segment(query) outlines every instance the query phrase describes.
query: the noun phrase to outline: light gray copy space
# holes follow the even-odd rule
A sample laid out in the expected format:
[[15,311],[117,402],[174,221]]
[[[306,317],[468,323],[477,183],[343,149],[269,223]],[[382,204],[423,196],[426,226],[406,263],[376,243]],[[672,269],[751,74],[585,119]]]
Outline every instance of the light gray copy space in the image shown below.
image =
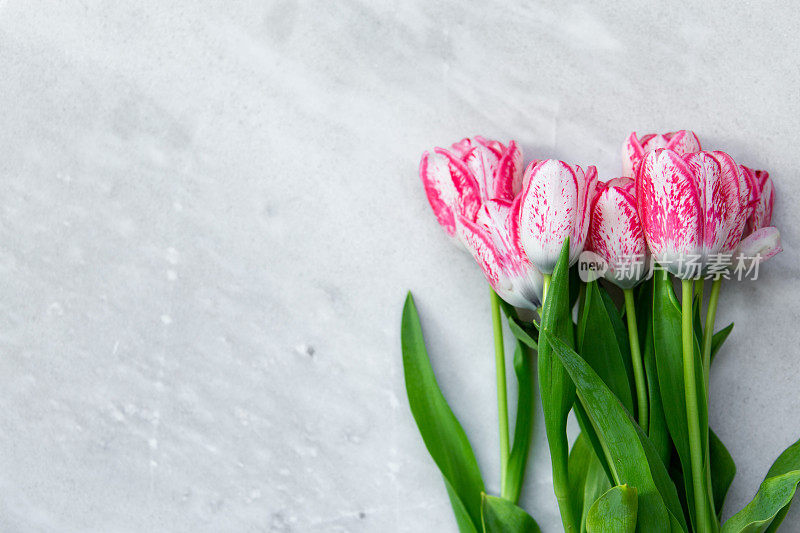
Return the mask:
[[[0,1],[0,512],[0,530],[13,532],[264,531],[271,532],[456,531],[443,484],[418,435],[405,398],[399,344],[400,311],[407,289],[414,291],[439,383],[473,444],[489,490],[497,492],[499,480],[491,329],[486,283],[470,257],[450,244],[431,214],[416,172],[421,151],[473,134],[520,141],[527,159],[552,157],[599,168],[601,180],[618,175],[620,144],[629,133],[694,128],[707,148],[726,150],[743,163],[772,172],[777,190],[775,217],[787,251],[763,266],[758,282],[725,284],[717,324],[737,324],[713,369],[711,423],[739,465],[724,513],[726,518],[749,501],[774,457],[800,435],[798,218],[799,14],[793,2],[642,3],[357,1],[46,2]],[[522,502],[547,533],[560,530],[540,414]],[[784,531],[798,531],[798,504],[787,519]]]

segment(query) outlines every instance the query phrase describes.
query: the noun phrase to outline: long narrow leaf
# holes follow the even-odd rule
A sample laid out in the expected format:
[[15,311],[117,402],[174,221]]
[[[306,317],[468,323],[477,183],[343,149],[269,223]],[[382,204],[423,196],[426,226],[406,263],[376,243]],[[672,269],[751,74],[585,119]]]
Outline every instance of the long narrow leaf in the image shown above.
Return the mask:
[[522,342],[518,341],[513,363],[518,385],[518,394],[516,420],[512,447],[510,453],[507,469],[506,486],[505,494],[514,502],[518,501],[522,486],[529,453],[535,412],[534,397],[533,355]]
[[712,491],[714,498],[715,509],[717,510],[717,519],[721,516],[722,510],[727,493],[734,478],[736,473],[736,467],[732,457],[718,436],[712,431],[710,431],[709,440],[709,448],[711,473]]
[[417,311],[412,297],[409,292],[404,305],[401,328],[401,338],[405,384],[411,410],[427,449],[444,477],[453,508],[461,531],[470,533],[481,530],[481,494],[485,489],[474,453],[463,429],[448,405],[437,383],[425,346]]
[[578,352],[583,358],[597,373],[603,381],[614,393],[629,412],[634,413],[633,398],[625,364],[609,313],[601,295],[601,291],[596,280],[587,284],[585,292],[585,299],[582,312],[578,325]]
[[643,358],[648,389],[649,409],[649,426],[647,430],[648,436],[665,466],[669,465],[672,447],[664,413],[659,385],[655,357],[655,350],[653,336],[653,322],[652,318],[653,302],[653,282],[649,281],[640,286],[637,303],[637,310],[640,344]]
[[677,522],[686,530],[676,490],[655,450],[645,434],[641,431],[619,401],[587,363],[561,340],[548,332],[547,340],[571,377],[577,389],[579,397],[587,412],[604,446],[617,484],[627,484],[636,488],[639,494],[639,519],[638,531],[645,532],[671,531],[671,523]]

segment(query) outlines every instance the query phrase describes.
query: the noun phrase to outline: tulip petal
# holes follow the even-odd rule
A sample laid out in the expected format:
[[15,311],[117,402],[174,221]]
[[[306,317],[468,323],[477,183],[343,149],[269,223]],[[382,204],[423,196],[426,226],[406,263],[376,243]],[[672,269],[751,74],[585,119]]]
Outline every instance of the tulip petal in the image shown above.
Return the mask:
[[577,214],[572,233],[570,236],[570,264],[574,263],[583,249],[588,235],[591,217],[591,206],[598,190],[597,183],[597,171],[595,166],[589,166],[585,172],[578,166],[576,169],[576,178],[578,186],[578,197]]
[[699,139],[693,131],[687,130],[679,130],[681,131],[667,133],[664,137],[667,139],[667,145],[666,147],[682,155],[701,151],[701,145]]
[[635,133],[631,133],[631,134],[623,145],[622,152],[622,160],[623,164],[622,175],[626,177],[631,177],[635,175],[635,171],[634,167],[643,157],[645,152]]
[[452,205],[455,211],[469,219],[473,220],[481,204],[480,188],[475,178],[465,164],[449,152],[440,148],[435,148],[436,154],[445,158],[447,162],[449,171],[456,196]]
[[636,199],[631,190],[635,181],[627,177],[609,181],[597,194],[591,212],[591,225],[587,248],[602,257],[609,267],[606,277],[622,288],[631,288],[648,275],[646,265],[647,247],[638,212]]
[[426,151],[422,156],[419,171],[429,203],[439,223],[451,237],[455,235],[455,220],[453,211],[450,206],[456,195],[449,172],[447,161],[443,158],[430,154]]
[[522,152],[513,139],[501,154],[495,171],[494,198],[508,199],[512,200],[521,192],[522,184],[523,156]]
[[525,184],[520,212],[520,240],[529,259],[544,274],[552,273],[559,256],[562,245],[568,236],[573,234],[577,214],[579,189],[576,173],[566,164],[556,160],[546,160],[530,165],[526,171]]
[[495,173],[498,163],[498,159],[493,151],[481,145],[475,146],[464,155],[462,160],[472,174],[479,186],[482,202],[494,197]]
[[780,233],[776,227],[765,227],[757,230],[743,240],[736,251],[734,264],[744,266],[748,271],[754,261],[762,262],[771,258],[783,251],[780,237]]
[[494,241],[484,227],[471,221],[460,214],[457,218],[457,236],[474,257],[490,283],[496,290],[503,277],[501,265],[502,261],[502,251],[498,249]]
[[684,160],[694,174],[695,185],[699,193],[700,204],[703,211],[703,260],[715,254],[733,252],[739,242],[746,220],[740,197],[740,170],[731,157],[722,152],[699,152],[684,156]]
[[771,221],[774,204],[774,188],[768,172],[759,170],[753,171],[756,184],[756,197],[753,210],[748,221],[746,234],[770,225]]
[[662,149],[647,153],[639,167],[637,179],[637,196],[641,221],[650,250],[656,260],[672,273],[690,277],[692,273],[681,267],[695,255],[700,256],[702,241],[702,210],[692,172],[677,153]]

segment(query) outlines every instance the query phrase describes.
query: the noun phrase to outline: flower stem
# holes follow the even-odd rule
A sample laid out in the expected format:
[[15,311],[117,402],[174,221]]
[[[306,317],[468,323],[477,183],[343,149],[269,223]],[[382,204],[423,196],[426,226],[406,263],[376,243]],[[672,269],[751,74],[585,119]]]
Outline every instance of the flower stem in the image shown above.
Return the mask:
[[549,274],[543,274],[543,282],[542,303],[542,307],[544,307],[544,304],[551,280],[551,275]]
[[687,421],[691,463],[691,474],[694,496],[695,515],[697,522],[697,532],[704,533],[711,531],[708,509],[705,498],[706,494],[704,486],[703,463],[703,450],[701,442],[695,369],[695,363],[692,302],[693,288],[692,280],[682,280],[682,324],[683,368]]
[[649,413],[648,398],[640,349],[633,293],[632,289],[625,289],[624,291],[631,357],[633,366],[637,396],[638,416],[638,422],[641,428],[647,433],[648,428],[648,419]]
[[499,431],[501,479],[501,496],[506,498],[506,483],[509,454],[509,429],[507,395],[505,360],[500,304],[500,298],[494,290],[490,289],[490,295],[493,325],[495,353]]
[[710,373],[711,351],[715,323],[715,319],[722,279],[715,279],[712,284],[706,317],[705,327],[703,335],[703,365],[706,388],[708,388]]

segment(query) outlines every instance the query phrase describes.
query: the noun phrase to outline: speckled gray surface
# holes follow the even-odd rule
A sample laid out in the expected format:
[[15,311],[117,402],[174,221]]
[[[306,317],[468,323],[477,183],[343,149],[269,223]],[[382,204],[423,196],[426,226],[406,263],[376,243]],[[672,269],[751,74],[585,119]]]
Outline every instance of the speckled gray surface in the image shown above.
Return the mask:
[[[785,252],[764,267],[759,282],[725,286],[718,324],[737,321],[734,332],[713,370],[711,422],[739,465],[724,515],[748,502],[774,456],[800,435],[798,259],[798,150],[800,14],[792,3],[712,2],[625,7],[620,3],[404,2],[38,2],[0,1],[0,288],[0,531],[270,531],[455,531],[444,487],[419,438],[404,397],[399,350],[399,315],[406,288],[415,291],[439,381],[471,438],[489,488],[498,486],[492,355],[487,289],[471,258],[451,246],[430,213],[416,174],[420,151],[474,133],[519,140],[527,155],[598,165],[602,179],[619,172],[618,146],[629,132],[694,127],[707,147],[724,149],[751,166],[771,170],[778,192],[774,222],[782,228]],[[540,422],[522,501],[547,532],[559,530],[543,430]],[[797,505],[783,531],[800,531]]]

